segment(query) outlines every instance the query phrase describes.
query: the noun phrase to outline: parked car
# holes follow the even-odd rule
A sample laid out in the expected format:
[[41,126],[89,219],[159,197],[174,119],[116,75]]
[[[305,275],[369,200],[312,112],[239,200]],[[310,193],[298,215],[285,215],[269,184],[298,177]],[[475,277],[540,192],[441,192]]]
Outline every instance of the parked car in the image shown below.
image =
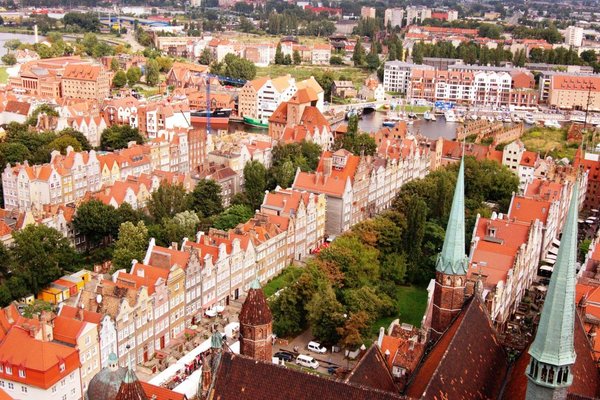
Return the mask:
[[296,364],[306,367],[314,369],[318,369],[319,365],[319,362],[314,359],[313,357],[306,355],[300,354],[296,359]]
[[295,357],[293,353],[282,351],[278,351],[280,352],[276,352],[273,356],[280,359],[281,360],[288,362],[292,361]]
[[327,352],[327,350],[326,348],[321,346],[319,343],[312,341],[310,342],[309,342],[307,346],[308,350],[316,353],[323,354]]
[[340,367],[335,365],[331,365],[327,368],[327,372],[331,375],[335,374],[336,372]]

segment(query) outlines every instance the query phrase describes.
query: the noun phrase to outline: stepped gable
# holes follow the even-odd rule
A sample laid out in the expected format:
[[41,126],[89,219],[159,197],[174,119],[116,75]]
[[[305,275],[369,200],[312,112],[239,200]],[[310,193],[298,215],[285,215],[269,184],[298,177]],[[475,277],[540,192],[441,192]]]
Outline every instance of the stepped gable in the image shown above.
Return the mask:
[[508,367],[507,355],[496,336],[496,332],[479,297],[475,295],[457,317],[449,328],[433,346],[418,368],[408,385],[406,393],[410,398],[423,398],[428,399],[441,398],[454,400],[467,399],[498,399],[500,394]]
[[337,381],[262,361],[257,361],[247,357],[224,352],[215,379],[211,398],[221,400],[312,400],[316,399],[323,400],[393,400],[406,398],[398,394],[377,390],[363,386]]

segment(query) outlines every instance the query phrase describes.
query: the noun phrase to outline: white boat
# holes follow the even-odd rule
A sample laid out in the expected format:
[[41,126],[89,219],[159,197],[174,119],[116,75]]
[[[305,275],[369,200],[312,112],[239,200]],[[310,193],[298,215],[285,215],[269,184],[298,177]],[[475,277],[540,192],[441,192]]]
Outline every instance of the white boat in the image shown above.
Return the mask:
[[477,114],[470,114],[469,117],[470,119],[475,121],[475,120],[479,119],[478,118]]
[[433,120],[432,117],[435,114],[428,112],[430,111],[426,111],[423,116],[424,120],[429,121]]
[[522,122],[521,118],[516,115],[514,117],[513,115],[512,121],[515,123],[520,123]]
[[512,123],[512,121],[511,117],[507,115],[507,116],[504,117],[503,120],[504,123]]
[[431,121],[436,121],[437,119],[436,115],[434,114],[436,113],[431,113],[430,118]]
[[561,127],[560,123],[556,120],[547,120],[544,122],[544,126],[549,128],[553,128],[560,129]]
[[493,123],[495,120],[494,116],[488,116],[486,117],[489,122]]
[[453,110],[449,110],[445,112],[444,115],[446,122],[451,123],[458,122],[458,118],[454,112]]
[[498,115],[495,117],[496,121],[501,122],[503,121],[503,119],[502,115]]

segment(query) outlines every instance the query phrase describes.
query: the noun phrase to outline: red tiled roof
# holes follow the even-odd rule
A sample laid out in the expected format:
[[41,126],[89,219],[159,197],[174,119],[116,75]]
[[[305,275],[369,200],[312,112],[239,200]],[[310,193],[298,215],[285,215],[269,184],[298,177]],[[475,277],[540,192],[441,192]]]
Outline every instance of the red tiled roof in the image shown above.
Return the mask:
[[57,316],[54,320],[54,325],[53,334],[55,339],[69,344],[76,345],[77,343],[77,339],[79,335],[85,326],[85,322],[73,318],[69,318],[64,316]]
[[[600,396],[600,376],[597,367],[593,358],[586,334],[578,314],[576,314],[574,338],[576,357],[576,361],[572,368],[573,384],[568,388],[569,398],[577,398],[572,395],[582,396],[578,398],[584,398],[595,399]],[[528,379],[525,374],[530,358],[527,348],[523,352],[513,367],[505,387],[503,399],[508,400],[518,400],[525,399]]]
[[487,399],[495,399],[499,397],[508,367],[507,356],[497,337],[486,310],[478,296],[474,296],[470,303],[466,305],[452,324],[436,344],[417,370],[410,381],[406,393],[409,397],[431,399],[437,398],[458,399],[474,398]]
[[551,203],[548,201],[526,198],[519,196],[514,196],[509,213],[509,218],[525,222],[531,222],[537,219],[546,224]]
[[187,400],[186,396],[163,387],[156,386],[146,382],[139,381],[144,392],[149,399],[154,400]]

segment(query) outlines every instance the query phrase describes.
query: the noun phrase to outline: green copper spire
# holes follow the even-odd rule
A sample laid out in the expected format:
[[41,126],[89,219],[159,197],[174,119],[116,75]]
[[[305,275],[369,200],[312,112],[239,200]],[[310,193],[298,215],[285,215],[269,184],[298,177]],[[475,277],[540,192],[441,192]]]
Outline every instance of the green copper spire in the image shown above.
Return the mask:
[[438,257],[436,265],[436,270],[442,273],[452,275],[462,275],[467,274],[468,260],[465,254],[465,216],[464,203],[464,159],[461,159],[453,200],[442,251]]
[[260,283],[258,279],[259,278],[255,278],[252,282],[250,286],[250,289],[257,289],[255,290],[261,289]]
[[529,355],[540,363],[548,364],[554,366],[574,365],[576,354],[574,348],[575,293],[576,279],[577,235],[578,204],[579,192],[579,179],[574,185],[566,222],[563,231],[561,242],[546,298],[543,307],[539,326],[534,341],[529,350]]

